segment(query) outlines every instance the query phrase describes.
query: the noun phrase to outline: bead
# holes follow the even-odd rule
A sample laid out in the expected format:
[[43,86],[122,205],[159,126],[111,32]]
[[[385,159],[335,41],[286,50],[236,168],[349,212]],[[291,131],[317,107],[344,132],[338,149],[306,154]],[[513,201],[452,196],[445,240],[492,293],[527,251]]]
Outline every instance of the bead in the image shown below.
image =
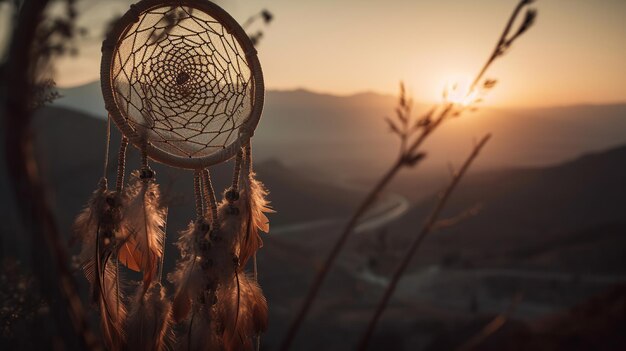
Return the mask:
[[233,202],[238,200],[239,198],[239,193],[237,190],[230,188],[232,189],[228,190],[225,194],[225,197],[228,202]]
[[140,179],[151,179],[154,177],[155,173],[152,169],[148,168],[142,168],[140,172]]

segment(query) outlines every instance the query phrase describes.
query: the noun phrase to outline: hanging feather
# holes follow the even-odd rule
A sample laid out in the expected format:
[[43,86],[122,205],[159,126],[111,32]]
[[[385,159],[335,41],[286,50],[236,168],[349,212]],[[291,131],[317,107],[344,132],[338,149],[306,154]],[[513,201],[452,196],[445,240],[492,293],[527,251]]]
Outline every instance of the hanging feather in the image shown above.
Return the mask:
[[[103,268],[93,266],[89,264],[84,267],[85,274],[92,284],[92,300],[98,306],[100,313],[100,320],[102,335],[108,350],[121,350],[125,342],[125,334],[123,326],[127,316],[126,308],[120,295],[122,290],[119,286],[120,281],[116,264],[109,260],[104,260]],[[96,276],[98,271],[103,272]]]
[[112,350],[119,350],[122,346],[124,338],[122,326],[126,316],[126,311],[122,299],[117,266],[112,260],[116,255],[118,243],[124,241],[122,231],[119,230],[121,221],[121,202],[117,193],[106,189],[106,181],[104,180],[93,194],[86,207],[75,220],[74,227],[75,235],[83,242],[79,259],[85,275],[90,284],[92,303],[100,309],[100,317],[104,341],[108,348]]
[[213,274],[217,281],[217,318],[223,331],[222,337],[225,350],[245,350],[250,348],[252,342],[251,337],[265,330],[267,321],[267,304],[259,287],[245,275],[239,258],[235,253],[237,248],[241,246],[241,234],[249,218],[243,215],[244,211],[233,211],[234,205],[240,205],[244,198],[230,195],[227,191],[218,208],[218,215],[220,219],[220,229],[212,234],[213,246],[211,250],[214,265]]
[[143,288],[138,288],[133,300],[133,307],[128,315],[127,324],[128,335],[126,348],[129,350],[143,351],[150,351],[155,350],[160,351],[168,349],[168,345],[172,343],[171,324],[171,303],[167,300],[164,287],[158,282],[153,282],[144,294]]
[[199,221],[195,221],[190,223],[187,229],[181,232],[177,243],[181,256],[175,271],[168,275],[168,280],[177,287],[172,304],[172,317],[175,322],[180,322],[184,320],[188,317],[191,310],[192,302],[192,298],[199,295],[204,287],[202,283],[205,279],[200,262],[201,246],[209,245],[207,236],[209,229],[206,223]]
[[219,319],[223,322],[224,332],[223,338],[225,350],[252,350],[253,338],[267,329],[268,317],[268,305],[259,285],[255,282],[253,278],[242,272],[237,272],[231,284],[221,286],[219,290],[218,299],[221,303],[218,306]]
[[[236,163],[233,187],[225,192],[222,200],[217,207],[217,216],[211,214],[212,206],[206,202],[210,196],[209,192],[205,191],[204,207],[200,198],[200,191],[196,191],[196,209],[203,208],[209,213],[199,212],[197,221],[191,223],[185,231],[181,232],[178,242],[181,258],[178,263],[176,272],[170,275],[170,279],[177,287],[172,309],[174,321],[187,320],[187,333],[183,340],[179,340],[179,347],[194,350],[205,342],[215,345],[219,345],[219,349],[230,351],[251,349],[254,337],[267,328],[267,303],[258,284],[243,272],[242,257],[247,261],[261,245],[258,230],[268,230],[268,223],[265,213],[270,212],[265,196],[267,192],[251,173],[245,172],[242,192],[237,191],[239,169]],[[212,218],[212,228],[206,223],[206,218]],[[208,185],[208,173],[202,181]],[[200,189],[197,182],[196,189]]]
[[190,223],[187,229],[181,233],[177,245],[181,253],[181,258],[177,264],[177,270],[167,278],[178,287],[172,303],[172,317],[175,322],[185,321],[186,331],[180,335],[177,346],[182,350],[223,350],[221,334],[217,332],[220,324],[217,319],[216,308],[217,300],[216,293],[220,277],[227,275],[229,273],[220,272],[219,267],[224,266],[227,256],[231,267],[233,263],[232,256],[220,254],[224,241],[211,236],[210,225],[201,219]]
[[239,257],[244,268],[248,261],[263,244],[262,239],[259,234],[259,231],[269,233],[269,221],[265,213],[274,213],[275,211],[269,207],[269,202],[266,198],[268,192],[262,183],[256,179],[254,172],[250,171],[249,174],[245,175],[243,181],[240,202],[242,205],[242,216],[246,222],[242,227],[242,231],[239,238]]
[[157,275],[158,263],[163,254],[164,238],[164,228],[166,212],[166,208],[162,205],[160,192],[158,184],[154,181],[153,172],[148,169],[132,172],[130,184],[127,188],[124,222],[124,228],[130,232],[125,249],[121,250],[124,263],[130,268],[138,267],[143,273],[144,293]]
[[213,313],[211,311],[214,307],[204,305],[199,310],[192,313],[186,325],[186,332],[179,337],[177,341],[177,350],[186,351],[223,350],[223,345],[216,321],[212,317]]

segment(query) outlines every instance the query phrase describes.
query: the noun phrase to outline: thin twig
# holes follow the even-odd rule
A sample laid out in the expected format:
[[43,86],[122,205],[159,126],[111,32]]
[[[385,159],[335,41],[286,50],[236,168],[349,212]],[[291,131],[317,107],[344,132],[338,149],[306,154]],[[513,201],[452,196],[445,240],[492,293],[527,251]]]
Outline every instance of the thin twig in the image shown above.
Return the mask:
[[[457,116],[465,110],[454,112],[455,104],[449,102],[442,105],[435,105],[425,114],[416,121],[415,128],[406,123],[407,129],[402,132],[397,132],[401,139],[400,157],[396,160],[368,194],[351,217],[330,252],[322,267],[318,272],[295,318],[292,322],[282,343],[280,350],[285,351],[289,350],[297,333],[317,296],[322,284],[341,250],[361,217],[375,202],[382,192],[399,171],[405,167],[412,167],[419,163],[425,155],[419,151],[424,141],[446,120],[451,116]],[[532,25],[532,20],[523,30],[518,30],[515,36],[507,40],[512,25],[523,7],[530,4],[533,0],[521,0],[515,9],[508,22],[495,48],[478,74],[475,78],[471,88],[467,93],[468,97],[477,89],[481,89],[478,85],[489,68],[502,53],[504,49],[503,45],[509,48],[515,39]],[[400,111],[410,112],[410,102],[405,101],[403,85],[401,88],[401,94]],[[416,137],[409,144],[408,133],[417,133]],[[487,89],[494,85],[484,84]],[[533,19],[536,13],[532,11]]]
[[496,58],[503,54],[504,45],[508,43],[509,47],[513,42],[519,35],[517,33],[514,37],[507,41],[507,37],[508,37],[511,30],[512,26],[519,14],[522,9],[526,6],[531,4],[534,0],[521,0],[516,7],[510,17],[492,53],[487,61],[481,70],[472,83],[470,87],[470,91],[472,91],[478,86],[479,82],[482,78],[488,69],[490,65],[494,62]]
[[359,343],[358,350],[366,350],[377,323],[395,290],[398,283],[412,259],[414,255],[426,236],[430,233],[438,219],[440,214],[452,193],[462,178],[491,136],[492,135],[488,134],[479,141],[458,172],[451,181],[438,202],[417,236],[409,248],[400,265],[394,274],[381,300],[380,301],[364,335]]
[[350,219],[344,230],[334,246],[321,269],[317,274],[296,318],[292,323],[284,340],[281,346],[281,350],[288,350],[300,326],[312,305],[323,282],[331,267],[350,234],[353,230],[359,219],[376,200],[383,189],[402,167],[404,163],[397,161],[388,171],[385,175],[370,192],[365,199],[357,209]]

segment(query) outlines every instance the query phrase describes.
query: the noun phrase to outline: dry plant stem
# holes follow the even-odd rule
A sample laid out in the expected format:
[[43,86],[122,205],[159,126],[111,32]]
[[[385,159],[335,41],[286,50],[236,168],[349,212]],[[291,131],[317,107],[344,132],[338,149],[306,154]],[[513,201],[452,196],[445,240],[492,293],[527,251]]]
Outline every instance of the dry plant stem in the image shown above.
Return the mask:
[[292,343],[299,328],[311,307],[324,280],[335,260],[360,218],[366,211],[376,200],[382,191],[404,165],[404,161],[401,157],[387,172],[383,177],[370,192],[352,216],[338,239],[332,249],[324,264],[317,274],[297,316],[290,326],[287,334],[281,346],[281,350],[288,350]]
[[[445,105],[433,122],[423,129],[417,138],[405,150],[407,139],[402,140],[400,156],[398,159],[378,182],[353,214],[330,253],[321,269],[318,272],[296,317],[292,323],[284,340],[281,346],[282,351],[289,350],[300,327],[318,294],[320,288],[335,260],[351,234],[362,216],[374,203],[388,184],[396,175],[401,169],[407,166],[415,166],[420,160],[415,158],[421,145],[444,120],[446,120],[454,105],[450,103]],[[416,162],[410,163],[412,157]]]
[[533,1],[525,0],[521,0],[516,7],[510,17],[505,28],[502,33],[499,39],[497,44],[489,58],[481,70],[472,83],[470,87],[470,92],[474,90],[478,86],[479,82],[482,78],[490,66],[496,59],[500,55],[502,46],[505,44],[508,34],[509,34],[515,20],[518,16],[520,12],[525,6],[529,5]]
[[[401,144],[400,157],[371,191],[350,219],[334,246],[324,264],[317,274],[298,313],[290,326],[286,336],[281,345],[281,350],[285,351],[289,349],[300,327],[312,305],[324,280],[335,260],[360,218],[375,201],[385,187],[395,176],[399,170],[406,166],[413,166],[421,160],[419,149],[423,143],[445,120],[449,119],[451,112],[453,116],[460,114],[453,111],[455,106],[453,103],[447,103],[442,106],[436,105],[431,109],[432,113],[428,113],[420,119],[427,122],[412,141],[408,141],[408,136],[401,136]],[[533,0],[521,0],[513,12],[495,48],[482,68],[475,78],[471,88],[468,92],[468,96],[476,89],[491,65],[499,58],[504,50],[511,45],[516,38],[523,32],[519,32],[511,38],[508,37],[516,18],[524,7],[531,4]],[[430,116],[438,111],[440,112],[430,121]]]
[[[35,155],[32,133],[30,128],[31,114],[29,106],[30,86],[36,73],[37,59],[33,57],[31,44],[35,41],[37,26],[41,21],[48,1],[25,1],[20,11],[17,26],[13,34],[10,58],[6,65],[7,80],[5,84],[6,104],[4,113],[5,141],[5,154],[9,176],[13,185],[14,195],[21,218],[32,237],[33,243],[47,247],[54,266],[58,274],[56,287],[62,299],[54,302],[53,310],[58,310],[67,315],[81,344],[81,349],[91,350],[99,349],[97,339],[90,329],[67,259],[68,255],[62,243],[53,212],[49,207],[46,196],[46,189],[41,179]],[[39,270],[40,280],[45,281],[43,271]],[[47,266],[41,263],[34,266],[41,267]],[[48,296],[54,295],[48,292]]]
[[458,172],[453,178],[438,202],[417,236],[409,248],[400,265],[394,274],[381,300],[380,301],[364,335],[359,343],[358,350],[366,350],[378,322],[396,288],[399,281],[424,239],[431,231],[438,220],[440,214],[452,193],[462,178],[491,136],[488,134],[482,138],[475,147]]

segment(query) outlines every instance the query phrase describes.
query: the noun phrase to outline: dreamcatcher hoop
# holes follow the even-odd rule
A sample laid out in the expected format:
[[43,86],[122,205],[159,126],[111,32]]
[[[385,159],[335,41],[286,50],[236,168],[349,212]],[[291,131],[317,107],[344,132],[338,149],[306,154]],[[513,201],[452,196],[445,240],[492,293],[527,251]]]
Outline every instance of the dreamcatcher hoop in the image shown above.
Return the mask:
[[[174,167],[197,170],[229,160],[236,155],[252,136],[261,116],[264,102],[264,84],[262,71],[256,50],[242,27],[226,12],[218,6],[208,1],[178,0],[142,0],[136,4],[122,17],[118,20],[103,42],[101,68],[101,86],[106,108],[120,131],[138,148],[145,151],[149,157],[157,161]],[[226,73],[221,72],[225,85],[216,85],[212,91],[218,90],[234,96],[231,90],[249,89],[242,101],[237,100],[234,104],[245,111],[248,106],[250,111],[237,122],[229,114],[236,109],[229,101],[223,106],[222,119],[231,119],[227,137],[222,136],[223,145],[203,145],[201,141],[193,145],[194,149],[190,151],[177,145],[194,142],[193,137],[168,144],[168,140],[154,140],[155,134],[149,134],[154,126],[153,120],[155,116],[159,124],[169,119],[176,120],[177,106],[169,106],[155,113],[150,97],[160,94],[170,94],[169,86],[163,88],[164,80],[175,85],[176,93],[184,97],[186,84],[192,89],[199,88],[206,90],[205,82],[187,83],[197,72],[180,74],[176,77],[156,75],[144,66],[136,69],[151,73],[153,80],[146,83],[140,81],[141,76],[125,76],[130,85],[138,85],[128,88],[130,98],[121,96],[119,85],[116,81],[116,58],[119,66],[119,51],[123,41],[132,29],[137,29],[139,21],[152,11],[162,10],[167,12],[169,8],[191,9],[214,20],[211,25],[217,27],[221,26],[227,35],[232,36],[231,41],[221,45],[228,50],[240,51],[250,73],[249,80],[227,77],[233,74],[229,67]],[[125,98],[128,105],[140,104],[133,100],[133,95],[142,95],[141,108],[135,107],[135,112],[148,122],[140,123],[132,120],[138,116],[129,116],[129,106],[124,107]],[[211,61],[211,55],[197,59],[192,55],[185,56],[203,70],[205,65],[220,65]],[[206,111],[195,111],[194,119],[213,117]],[[193,123],[200,125],[192,131],[202,134],[199,127],[206,128],[206,122]],[[171,27],[178,26],[179,22],[190,18],[184,17],[172,21]],[[214,27],[207,27],[209,32],[215,31]],[[225,132],[220,130],[214,138]],[[180,59],[177,64],[186,65]],[[152,64],[159,65],[158,59]],[[199,74],[211,74],[204,71]],[[225,111],[230,107],[233,111]],[[186,124],[180,128],[188,128]]]

